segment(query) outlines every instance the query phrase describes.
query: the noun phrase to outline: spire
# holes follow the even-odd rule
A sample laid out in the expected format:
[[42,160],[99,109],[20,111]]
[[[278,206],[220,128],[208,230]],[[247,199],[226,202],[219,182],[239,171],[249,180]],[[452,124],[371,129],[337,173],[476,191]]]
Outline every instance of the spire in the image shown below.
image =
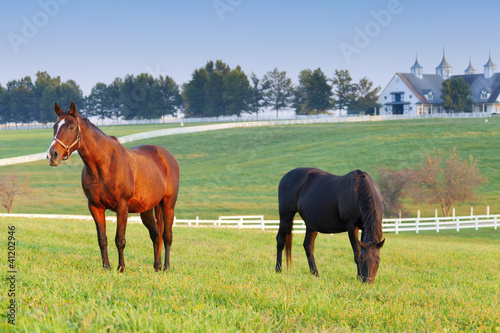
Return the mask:
[[443,79],[448,79],[453,74],[453,70],[446,60],[445,55],[445,50],[443,46],[443,58],[441,62],[437,68],[436,66],[436,75],[440,75]]
[[472,66],[471,61],[471,57],[469,57],[469,65],[465,71],[465,75],[472,75],[477,73],[476,69]]
[[421,79],[422,79],[423,75],[423,68],[418,62],[417,53],[416,55],[416,59],[414,64],[411,68],[411,73],[415,75],[417,77]]
[[491,58],[491,52],[490,50],[488,62],[484,65],[484,74],[485,78],[489,78],[493,76],[494,75],[496,70],[496,66],[493,62]]

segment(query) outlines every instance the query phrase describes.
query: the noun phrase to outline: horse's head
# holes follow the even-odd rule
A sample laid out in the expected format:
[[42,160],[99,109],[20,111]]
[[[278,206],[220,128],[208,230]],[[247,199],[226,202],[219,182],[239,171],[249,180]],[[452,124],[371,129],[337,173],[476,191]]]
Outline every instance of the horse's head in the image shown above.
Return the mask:
[[380,250],[384,244],[385,239],[380,242],[372,242],[364,243],[360,241],[361,253],[358,270],[359,278],[361,278],[363,282],[373,283],[375,279],[379,266],[380,260]]
[[67,160],[74,151],[78,149],[81,138],[81,132],[78,114],[74,103],[71,101],[70,111],[64,111],[55,103],[54,108],[58,118],[54,126],[54,137],[50,146],[47,152],[47,158],[51,166],[58,166],[61,160]]

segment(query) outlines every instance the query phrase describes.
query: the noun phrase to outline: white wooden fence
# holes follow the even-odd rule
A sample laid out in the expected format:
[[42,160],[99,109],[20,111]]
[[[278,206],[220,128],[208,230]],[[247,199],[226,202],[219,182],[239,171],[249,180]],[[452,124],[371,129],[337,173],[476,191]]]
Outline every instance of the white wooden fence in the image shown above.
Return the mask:
[[[494,215],[480,215],[448,217],[409,218],[383,219],[383,232],[393,232],[398,235],[401,232],[408,232],[433,231],[438,232],[441,230],[452,229],[458,231],[472,228],[476,230],[486,227],[493,228],[497,230],[500,223],[500,214]],[[194,219],[174,219],[174,226],[183,227],[219,227],[245,229],[276,230],[279,228],[279,220],[265,220],[263,215],[253,215],[251,216],[221,216],[217,219],[213,220],[199,219],[198,217]],[[66,215],[44,214],[0,214],[0,218],[5,217],[34,218],[69,220],[81,220],[92,221],[91,215]],[[295,220],[293,231],[296,233],[304,233],[306,228],[303,220]],[[129,223],[140,223],[141,221],[139,216],[129,216]],[[106,218],[108,222],[116,222],[116,216],[110,216]]]

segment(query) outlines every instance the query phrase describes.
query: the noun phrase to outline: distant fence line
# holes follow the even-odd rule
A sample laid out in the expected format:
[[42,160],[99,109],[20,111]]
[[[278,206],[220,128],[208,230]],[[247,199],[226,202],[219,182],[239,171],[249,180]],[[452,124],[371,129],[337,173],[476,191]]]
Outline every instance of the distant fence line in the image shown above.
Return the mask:
[[[266,117],[258,117],[254,115],[242,116],[199,117],[185,118],[173,118],[147,119],[129,120],[115,119],[97,120],[92,122],[98,126],[136,125],[151,124],[197,123],[246,122],[277,121],[290,120],[317,120],[317,122],[344,122],[367,121],[393,120],[408,119],[457,119],[480,118],[491,118],[492,113],[475,112],[477,113],[444,113],[416,115],[379,115],[375,116],[363,115],[359,115],[339,116],[326,114],[314,115],[297,115],[281,119]],[[43,129],[49,129],[53,127],[54,123],[31,123],[27,124],[10,123],[6,124],[0,124],[0,130],[20,130]]]
[[[346,117],[309,117],[305,119],[277,120],[237,122],[224,122],[215,124],[172,128],[151,131],[124,136],[119,138],[120,143],[124,143],[157,137],[180,134],[210,131],[223,129],[245,127],[258,127],[307,124],[324,123],[336,123],[349,122],[374,121],[412,119],[447,118],[490,118],[492,114],[484,113],[457,113],[455,114],[441,114],[421,115],[417,117],[405,115],[364,116]],[[0,159],[0,166],[12,165],[16,164],[32,162],[42,160],[46,158],[46,152],[10,158]],[[195,122],[200,122],[200,119],[213,119],[211,118],[183,118],[178,122],[188,119],[199,119]],[[50,124],[49,128],[53,127]]]
[[[399,234],[401,232],[416,232],[417,234],[421,231],[434,231],[438,233],[442,230],[456,230],[457,232],[463,229],[476,229],[487,227],[497,229],[500,222],[500,214],[494,215],[482,215],[448,217],[408,218],[384,219],[382,226],[384,232]],[[219,227],[243,229],[276,230],[279,228],[279,220],[265,220],[263,215],[250,215],[248,216],[221,216],[216,220],[194,219],[180,219],[174,218],[174,226],[185,227]],[[0,214],[0,217],[33,218],[68,220],[77,220],[94,221],[90,215],[67,215],[45,214]],[[293,233],[305,233],[306,227],[303,220],[294,220]],[[131,223],[141,223],[140,216],[131,216],[128,221]],[[116,222],[116,216],[105,217],[108,222]]]

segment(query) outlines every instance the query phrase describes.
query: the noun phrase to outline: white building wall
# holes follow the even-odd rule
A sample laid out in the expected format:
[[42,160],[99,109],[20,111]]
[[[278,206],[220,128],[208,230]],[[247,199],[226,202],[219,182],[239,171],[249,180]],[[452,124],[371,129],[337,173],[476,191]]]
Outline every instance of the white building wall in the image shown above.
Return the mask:
[[394,92],[403,92],[403,102],[410,102],[409,109],[407,114],[412,115],[417,115],[417,104],[419,101],[413,92],[399,76],[398,74],[395,74],[386,87],[382,92],[379,98],[378,102],[381,106],[380,111],[380,115],[392,115],[392,107],[384,104],[391,103],[393,94],[390,93]]

